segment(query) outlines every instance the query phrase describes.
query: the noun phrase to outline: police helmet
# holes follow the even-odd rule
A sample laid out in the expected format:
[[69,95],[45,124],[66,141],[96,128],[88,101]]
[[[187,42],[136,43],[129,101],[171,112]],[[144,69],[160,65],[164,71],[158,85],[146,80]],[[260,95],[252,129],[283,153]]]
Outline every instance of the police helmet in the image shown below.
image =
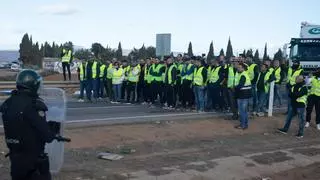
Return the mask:
[[26,70],[22,70],[17,76],[16,81],[16,85],[17,89],[27,89],[33,92],[37,93],[40,87],[42,82],[42,78],[36,71],[29,69],[24,69]]

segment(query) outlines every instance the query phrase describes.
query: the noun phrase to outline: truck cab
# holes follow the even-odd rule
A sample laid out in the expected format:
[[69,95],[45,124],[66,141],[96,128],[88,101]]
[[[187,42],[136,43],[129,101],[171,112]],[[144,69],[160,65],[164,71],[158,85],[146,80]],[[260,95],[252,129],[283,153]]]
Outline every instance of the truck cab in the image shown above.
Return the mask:
[[304,69],[305,75],[307,75],[312,72],[317,68],[320,67],[320,25],[312,25],[305,22],[301,24],[301,27],[300,38],[292,38],[290,42],[289,64],[291,67],[293,59],[294,60],[299,60],[302,67]]

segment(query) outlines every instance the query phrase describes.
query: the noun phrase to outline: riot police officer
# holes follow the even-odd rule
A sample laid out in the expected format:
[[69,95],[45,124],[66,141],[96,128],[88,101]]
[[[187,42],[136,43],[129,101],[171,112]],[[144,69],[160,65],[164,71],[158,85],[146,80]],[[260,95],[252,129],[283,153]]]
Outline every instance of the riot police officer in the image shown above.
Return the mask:
[[41,76],[33,70],[23,70],[17,75],[16,84],[17,89],[12,91],[11,95],[0,107],[4,128],[6,145],[9,149],[9,156],[11,163],[11,174],[12,180],[51,180],[51,175],[49,169],[49,160],[47,154],[44,152],[46,143],[50,143],[55,139],[59,141],[64,141],[65,139],[54,132],[52,129],[53,122],[46,122],[46,112],[48,109],[43,100],[39,97],[38,93],[42,80]]

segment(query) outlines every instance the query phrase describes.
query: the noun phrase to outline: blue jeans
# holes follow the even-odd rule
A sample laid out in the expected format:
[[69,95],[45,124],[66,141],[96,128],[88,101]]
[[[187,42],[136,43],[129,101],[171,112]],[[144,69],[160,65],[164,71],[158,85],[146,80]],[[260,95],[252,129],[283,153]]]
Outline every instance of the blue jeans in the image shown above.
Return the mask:
[[275,84],[274,89],[274,103],[275,105],[275,101],[278,100],[279,101],[279,105],[282,105],[281,98],[280,89],[281,85],[279,84]]
[[118,101],[116,102],[120,101],[121,95],[121,90],[122,84],[113,84],[113,92],[114,96],[112,97],[114,97],[114,101]]
[[106,83],[106,79],[101,78],[99,84],[99,97],[103,98],[104,96],[105,87]]
[[288,110],[288,113],[284,128],[283,127],[284,131],[288,131],[289,128],[291,124],[291,122],[294,116],[297,114],[299,119],[299,129],[298,133],[301,135],[303,135],[304,131],[304,122],[305,124],[304,116],[305,108],[298,108],[295,110],[290,106]]
[[98,80],[96,79],[89,79],[88,78],[87,83],[86,93],[88,100],[91,100],[92,90],[93,92],[93,96],[96,100],[98,98],[98,94],[97,85]]
[[289,94],[291,90],[290,86],[287,84],[286,88],[287,96],[287,110],[288,112],[291,107],[291,97],[290,99]]
[[258,109],[257,107],[256,112],[265,112],[265,108],[267,99],[268,93],[266,93],[262,91],[258,91],[257,93],[258,99]]
[[82,80],[81,82],[80,80],[80,93],[79,98],[82,99],[84,98],[84,91],[86,87],[86,80]]
[[208,84],[206,92],[206,103],[205,107],[209,110],[212,110],[213,109],[212,90],[212,84]]
[[204,98],[204,87],[202,86],[196,86],[194,87],[195,99],[196,103],[196,107],[198,111],[204,111],[204,107],[205,103]]
[[240,124],[242,128],[247,128],[248,126],[248,115],[247,111],[249,100],[250,99],[237,99],[238,108],[240,117]]

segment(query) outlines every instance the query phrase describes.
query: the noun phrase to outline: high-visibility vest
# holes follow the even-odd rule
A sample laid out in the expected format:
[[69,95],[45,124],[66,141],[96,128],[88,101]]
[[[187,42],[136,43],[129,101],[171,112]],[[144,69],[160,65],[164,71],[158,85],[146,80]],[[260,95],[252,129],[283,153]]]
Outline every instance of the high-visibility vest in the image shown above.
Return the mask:
[[100,78],[103,78],[104,74],[104,73],[106,66],[107,65],[103,64],[100,66]]
[[235,74],[234,82],[234,86],[238,86],[240,79],[240,74],[241,73],[237,72]]
[[124,68],[121,66],[122,70],[123,68],[124,73],[125,77],[124,75],[124,80],[128,80],[128,75],[130,70],[130,66],[129,65]]
[[[270,83],[268,83],[268,81],[272,73],[268,71],[267,71],[264,77],[264,81],[263,79],[264,83],[264,89],[266,93],[268,93],[270,88]],[[261,73],[259,73],[257,81],[258,83],[260,80]]]
[[[70,63],[71,58],[72,54],[71,50],[67,50],[63,49],[63,53],[65,53],[61,60],[61,62],[65,62]],[[67,53],[65,52],[68,51]]]
[[121,84],[122,82],[122,78],[124,74],[124,69],[120,67],[117,71],[117,69],[113,69],[112,80],[112,84]]
[[107,79],[112,79],[112,77],[113,71],[112,73],[113,69],[113,65],[111,62],[108,66],[107,71]]
[[258,64],[251,64],[248,69],[248,75],[249,75],[251,82],[254,78],[254,74],[255,76],[254,72],[255,74],[254,70],[257,65]]
[[292,68],[290,67],[288,68],[287,77],[287,83],[291,82],[290,81],[290,79],[292,75]]
[[192,81],[193,79],[194,73],[193,72],[188,75],[186,74],[193,66],[193,64],[188,64],[188,66],[185,65],[182,71],[183,71],[185,75],[181,78],[184,79]]
[[207,76],[208,78],[207,81],[211,75],[212,67],[210,65],[207,69]]
[[246,87],[249,86],[251,86],[251,81],[249,76],[247,72],[245,71],[244,71],[240,74],[239,78],[240,76],[239,80],[239,82],[241,78],[243,75],[246,79],[244,87],[245,85]]
[[235,78],[235,86],[238,86],[241,78],[243,75],[246,79],[244,86],[251,86],[251,81],[247,71],[243,71],[242,73],[237,72]]
[[[131,82],[135,82],[136,84],[139,80],[139,76],[140,76],[141,69],[139,65],[136,66],[132,68],[131,67],[129,71],[128,80]],[[137,73],[135,76],[133,73],[133,71],[136,71]]]
[[237,86],[239,85],[240,80],[242,76],[245,76],[246,79],[245,86],[249,86],[251,85],[251,81],[247,71],[243,71],[242,73],[236,72],[235,78],[235,82],[234,85]]
[[81,81],[85,80],[85,68],[87,65],[87,63],[83,64],[81,61],[79,68],[80,70],[79,74],[80,72],[80,79]]
[[274,69],[275,68],[271,67],[267,70],[271,73],[273,73]]
[[150,72],[150,70],[151,66],[148,67],[148,65],[145,65],[144,68],[144,81],[146,81],[149,85],[151,83],[152,79],[152,78],[149,72]]
[[177,77],[181,77],[181,74],[183,70],[185,65],[183,64],[180,64],[176,65],[176,66],[179,71],[179,73],[177,73]]
[[231,66],[229,66],[228,69],[228,74],[227,87],[229,88],[233,88],[234,87],[235,77],[234,68]]
[[97,63],[98,62],[94,61],[92,67],[92,77],[93,79],[97,78]]
[[[302,69],[299,69],[294,72],[293,73],[292,69],[293,68],[289,68],[288,73],[288,79],[291,86],[295,85],[296,84],[295,80],[296,82],[296,77],[300,75],[302,71]],[[292,72],[290,74],[290,75],[289,77],[289,72]],[[291,69],[291,71],[290,70]]]
[[276,78],[275,83],[279,83],[281,79],[281,67],[278,67],[275,71],[275,80]]
[[196,68],[194,72],[194,78],[193,83],[198,86],[203,86],[205,85],[203,81],[202,70],[203,72],[204,67],[199,67],[201,68]]
[[318,78],[314,77],[311,79],[311,87],[309,95],[313,95],[320,96],[320,78],[316,79]]
[[174,64],[173,64],[168,68],[166,69],[166,73],[165,73],[168,77],[168,84],[171,85],[172,84],[176,84],[176,79],[173,83],[172,76],[172,72],[173,68],[177,68],[178,67]]
[[222,66],[218,66],[218,67],[213,68],[211,71],[209,78],[209,83],[213,83],[217,82],[219,78],[219,74],[221,67]]
[[[160,69],[164,66],[162,64],[158,64],[157,67],[154,63],[152,67],[151,67],[153,70],[153,72],[158,73],[160,72]],[[162,74],[159,76],[153,76],[152,79],[159,82],[163,82],[163,78]]]
[[[305,95],[300,97],[296,99],[297,102],[304,103],[306,106],[307,102],[307,99],[308,95],[307,94]],[[291,89],[292,94],[294,90],[294,85]],[[301,86],[298,90],[298,92],[300,92],[302,88]],[[303,87],[305,87],[304,85]]]

